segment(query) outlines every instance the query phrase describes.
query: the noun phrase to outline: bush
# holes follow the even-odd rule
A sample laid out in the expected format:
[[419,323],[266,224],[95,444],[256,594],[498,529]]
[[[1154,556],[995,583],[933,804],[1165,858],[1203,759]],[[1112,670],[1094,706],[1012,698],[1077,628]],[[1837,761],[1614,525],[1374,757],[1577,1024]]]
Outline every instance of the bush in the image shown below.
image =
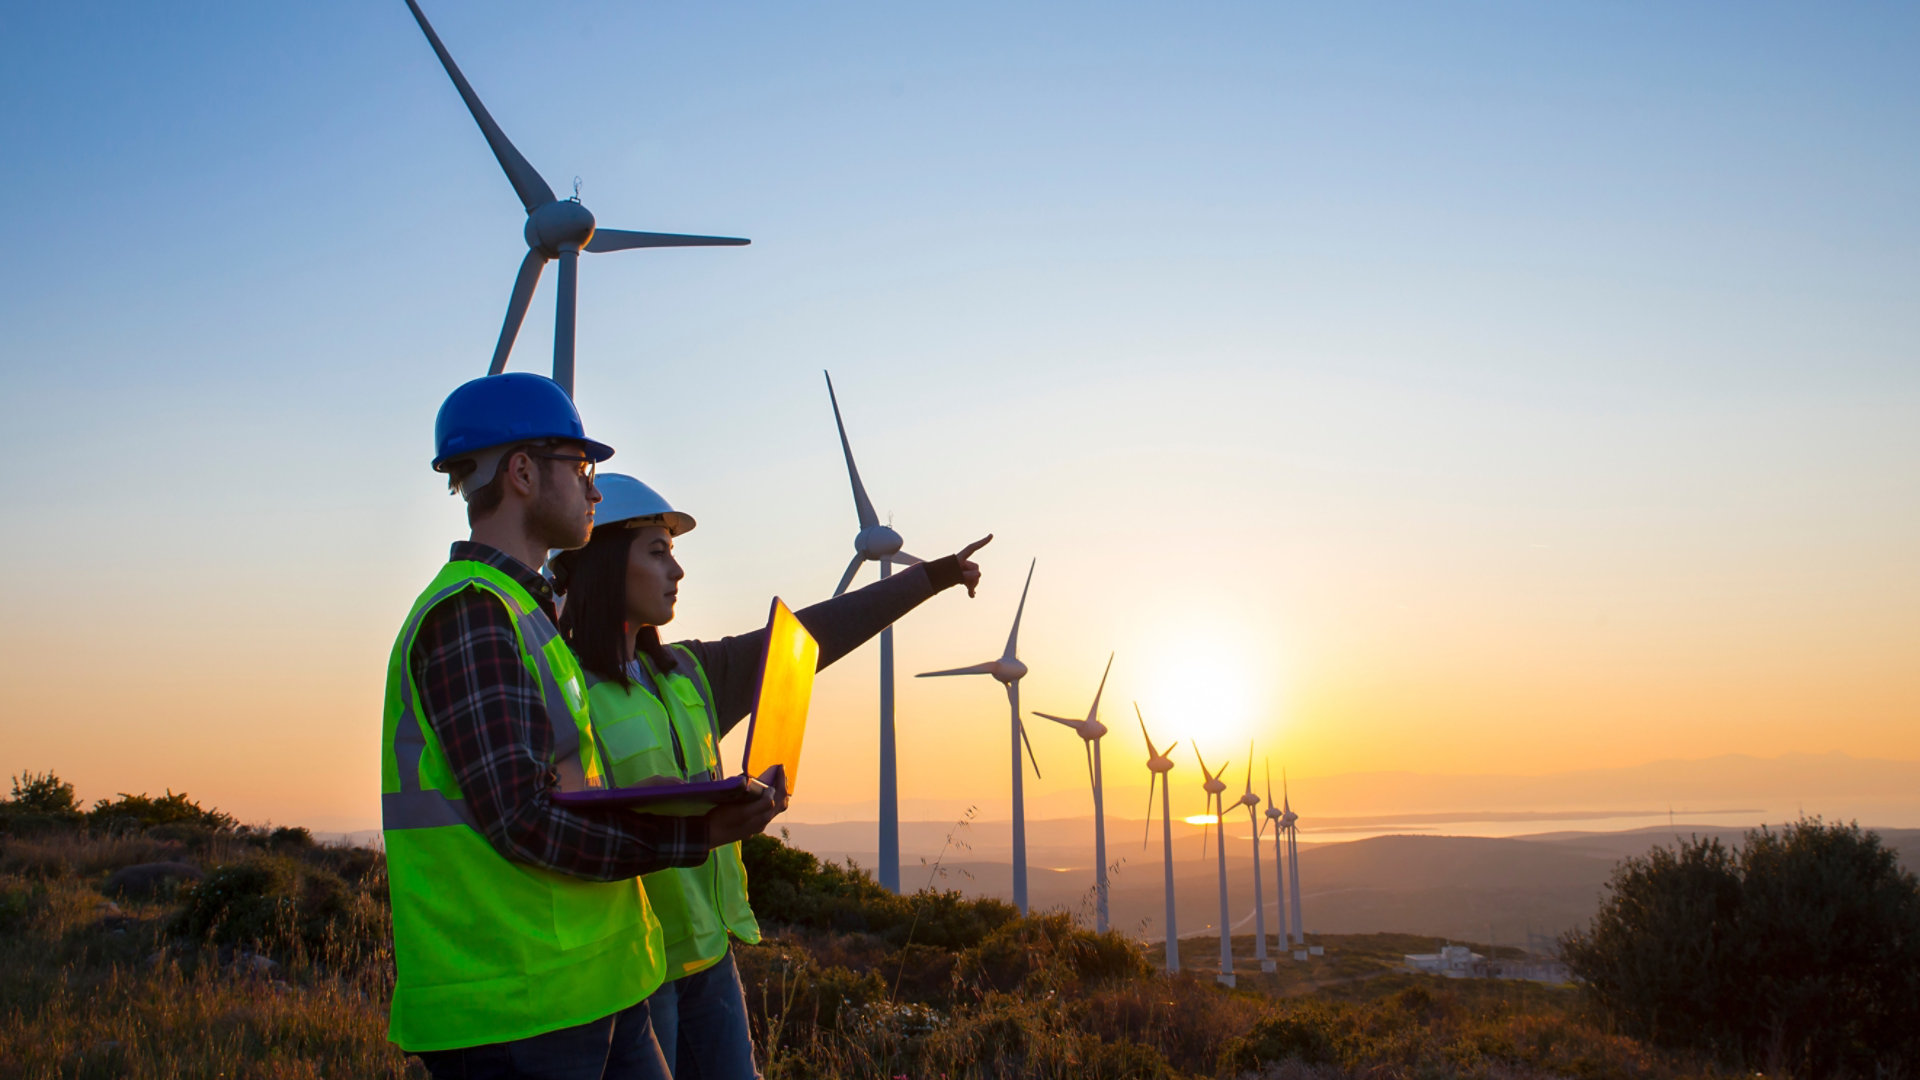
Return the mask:
[[80,809],[73,784],[59,779],[53,772],[37,773],[26,771],[12,777],[10,806],[19,810],[49,814],[76,812]]
[[1712,840],[1696,840],[1622,863],[1609,885],[1609,895],[1589,928],[1562,939],[1564,957],[1591,997],[1626,1033],[1670,1046],[1704,1051],[1730,1062],[1821,1076],[1920,1067],[1920,885],[1874,833],[1808,818],[1775,833],[1764,829],[1749,834],[1743,847],[1735,852]]
[[335,929],[347,923],[355,900],[343,880],[329,871],[282,857],[256,856],[218,867],[182,892],[184,903],[172,920],[169,930],[185,937],[277,953],[302,948],[314,953],[326,949]]
[[1245,1036],[1230,1040],[1221,1051],[1220,1068],[1231,1073],[1253,1071],[1294,1058],[1309,1065],[1340,1064],[1353,1025],[1344,1008],[1329,1003],[1307,1000],[1290,1004],[1281,1011],[1269,1015],[1255,1023]]
[[118,800],[98,799],[87,817],[94,826],[112,830],[172,825],[198,826],[216,833],[231,832],[237,823],[233,817],[218,810],[203,808],[185,793],[174,793],[170,789],[164,797],[156,799],[143,794],[133,795],[122,793]]

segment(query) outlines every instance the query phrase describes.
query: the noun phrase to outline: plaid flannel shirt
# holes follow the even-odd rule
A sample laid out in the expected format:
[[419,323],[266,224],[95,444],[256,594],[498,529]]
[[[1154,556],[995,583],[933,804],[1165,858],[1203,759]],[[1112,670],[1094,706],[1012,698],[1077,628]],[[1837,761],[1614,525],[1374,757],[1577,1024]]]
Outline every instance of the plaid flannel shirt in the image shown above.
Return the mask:
[[[511,617],[497,598],[469,589],[439,604],[423,621],[408,658],[427,721],[440,742],[469,807],[486,838],[504,857],[584,879],[615,881],[666,868],[698,866],[708,857],[707,828],[703,818],[637,814],[625,809],[587,810],[561,807],[548,798],[559,779],[547,763],[552,753],[551,731],[540,689],[522,662]],[[487,545],[464,541],[453,543],[449,561],[480,561],[509,575],[538,601],[550,620],[555,617],[552,589],[543,577],[515,559]]]

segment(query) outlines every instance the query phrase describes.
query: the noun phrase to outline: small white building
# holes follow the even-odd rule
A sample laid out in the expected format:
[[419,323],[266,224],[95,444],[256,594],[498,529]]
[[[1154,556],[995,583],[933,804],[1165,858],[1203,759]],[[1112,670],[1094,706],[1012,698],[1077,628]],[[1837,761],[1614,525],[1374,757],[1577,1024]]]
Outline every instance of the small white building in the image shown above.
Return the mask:
[[1404,954],[1405,965],[1412,970],[1442,975],[1449,978],[1462,978],[1483,976],[1486,971],[1485,963],[1486,958],[1472,951],[1469,947],[1447,945],[1436,953],[1414,954]]

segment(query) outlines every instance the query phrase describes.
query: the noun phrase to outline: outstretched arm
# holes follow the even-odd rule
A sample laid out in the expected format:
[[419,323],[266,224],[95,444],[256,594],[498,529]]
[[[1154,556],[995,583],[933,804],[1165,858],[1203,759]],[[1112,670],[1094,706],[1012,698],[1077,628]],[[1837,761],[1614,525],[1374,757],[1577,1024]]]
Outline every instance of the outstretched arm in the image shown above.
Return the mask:
[[[950,556],[905,568],[889,578],[797,611],[796,616],[819,643],[818,667],[823,669],[854,650],[932,596],[956,585],[964,585],[971,596],[980,578],[980,568],[971,561],[971,555],[991,539],[991,535]],[[692,641],[679,642],[695,654],[711,683],[717,713],[716,720],[723,735],[747,715],[753,705],[765,644],[765,627],[712,642]]]

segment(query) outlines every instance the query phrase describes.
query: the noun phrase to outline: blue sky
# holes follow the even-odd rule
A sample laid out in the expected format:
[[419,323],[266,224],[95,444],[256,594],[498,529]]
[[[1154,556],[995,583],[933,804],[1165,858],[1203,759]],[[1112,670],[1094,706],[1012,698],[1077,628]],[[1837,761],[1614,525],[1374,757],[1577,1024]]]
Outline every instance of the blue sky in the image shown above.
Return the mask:
[[[712,635],[754,622],[770,591],[809,601],[838,579],[853,522],[818,371],[831,367],[874,499],[924,555],[990,531],[1006,582],[1037,555],[1029,705],[1085,696],[1109,648],[1125,691],[1176,712],[1188,694],[1165,669],[1174,653],[1242,673],[1199,728],[1260,738],[1330,769],[1504,762],[1518,770],[1754,746],[1914,758],[1920,683],[1899,663],[1920,645],[1920,211],[1920,12],[1904,5],[1582,4],[744,6],[435,3],[427,13],[502,126],[558,191],[573,181],[603,226],[752,236],[752,248],[594,255],[582,263],[579,397],[589,424],[640,474],[697,513],[684,631]],[[461,523],[427,469],[432,411],[449,387],[484,370],[522,245],[520,207],[401,2],[306,5],[12,5],[0,16],[0,196],[16,209],[16,247],[0,265],[3,554],[26,573],[4,631],[8,768],[57,766],[89,787],[189,785],[256,812],[357,815],[391,626]],[[1002,637],[1014,596],[990,592],[903,626],[903,667],[982,659]],[[872,650],[822,684],[824,744],[849,754],[849,785],[867,784]],[[938,740],[992,700],[911,698],[930,721],[902,738],[926,764],[972,752]],[[274,754],[316,762],[303,793],[233,779],[235,761]],[[547,370],[553,275],[547,275],[513,356],[516,370]],[[52,710],[124,751],[108,763],[37,719]],[[303,701],[264,726],[250,695]]]

